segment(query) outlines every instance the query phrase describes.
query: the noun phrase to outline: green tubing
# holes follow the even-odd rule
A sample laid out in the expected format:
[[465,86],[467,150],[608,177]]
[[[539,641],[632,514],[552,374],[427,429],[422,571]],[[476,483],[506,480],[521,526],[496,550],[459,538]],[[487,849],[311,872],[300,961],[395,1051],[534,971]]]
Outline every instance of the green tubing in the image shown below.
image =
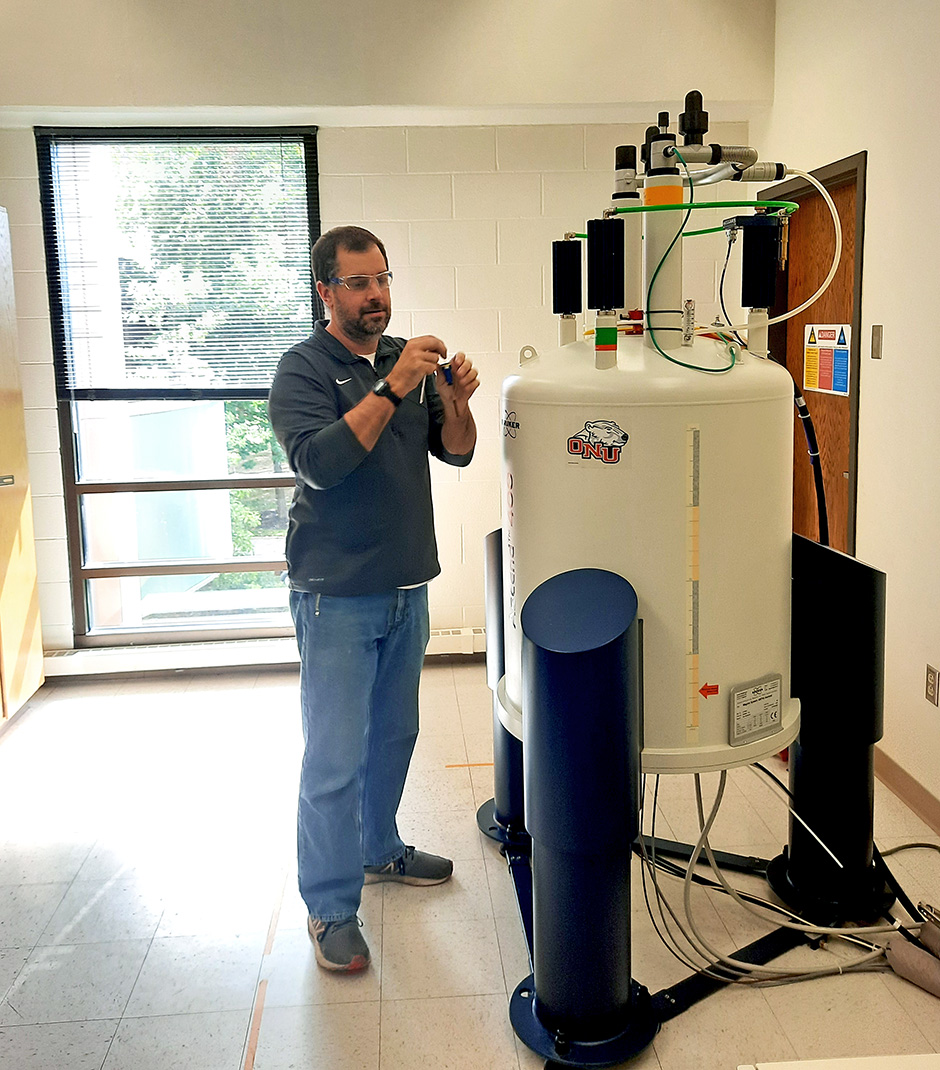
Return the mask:
[[796,202],[773,200],[742,200],[738,201],[690,202],[664,204],[616,207],[615,212],[621,214],[637,212],[690,210],[695,209],[753,207],[777,208],[782,210],[788,215],[792,214],[798,210],[799,206]]
[[685,238],[693,236],[706,235],[706,234],[722,232],[726,229],[723,225],[718,227],[708,228],[700,230],[690,231],[684,231],[682,236]]

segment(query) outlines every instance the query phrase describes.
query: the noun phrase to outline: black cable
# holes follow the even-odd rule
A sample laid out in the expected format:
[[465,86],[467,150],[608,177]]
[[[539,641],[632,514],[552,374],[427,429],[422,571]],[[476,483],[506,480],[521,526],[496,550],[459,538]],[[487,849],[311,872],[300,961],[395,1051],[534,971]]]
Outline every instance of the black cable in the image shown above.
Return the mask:
[[812,419],[809,410],[796,382],[794,380],[794,402],[803,426],[813,470],[817,506],[819,543],[825,546],[830,546],[828,515],[819,447]]
[[795,798],[793,794],[780,778],[779,778],[768,769],[759,763],[754,763],[755,767],[766,776],[772,780],[792,799]]
[[[734,239],[733,232],[729,232],[726,255],[720,279],[719,288],[719,301],[722,312],[729,326],[732,322],[726,308],[724,297],[724,285],[726,273],[730,258],[731,250]],[[735,331],[733,335],[737,342],[745,349],[746,345],[739,333]]]

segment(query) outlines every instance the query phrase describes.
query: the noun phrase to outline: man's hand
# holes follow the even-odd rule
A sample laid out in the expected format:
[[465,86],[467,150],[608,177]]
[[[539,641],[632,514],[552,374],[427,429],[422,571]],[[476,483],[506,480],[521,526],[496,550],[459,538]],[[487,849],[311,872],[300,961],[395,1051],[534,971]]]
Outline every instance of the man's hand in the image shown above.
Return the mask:
[[394,393],[403,398],[422,382],[425,377],[435,373],[439,365],[439,360],[447,355],[446,345],[434,336],[427,335],[409,339],[393,367],[385,378]]
[[436,371],[436,383],[438,391],[445,405],[445,411],[448,416],[452,414],[463,420],[469,411],[469,399],[479,386],[478,373],[463,352],[457,352],[450,363],[449,369],[452,382],[448,383],[444,368],[439,366]]

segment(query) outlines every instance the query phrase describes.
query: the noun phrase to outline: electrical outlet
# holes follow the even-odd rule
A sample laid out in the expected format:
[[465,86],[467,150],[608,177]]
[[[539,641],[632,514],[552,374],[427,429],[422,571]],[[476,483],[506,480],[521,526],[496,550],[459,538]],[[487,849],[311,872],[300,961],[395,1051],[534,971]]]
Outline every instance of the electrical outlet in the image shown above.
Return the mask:
[[936,706],[940,706],[940,689],[938,689],[938,670],[929,664],[926,667],[926,680],[925,695],[926,699]]

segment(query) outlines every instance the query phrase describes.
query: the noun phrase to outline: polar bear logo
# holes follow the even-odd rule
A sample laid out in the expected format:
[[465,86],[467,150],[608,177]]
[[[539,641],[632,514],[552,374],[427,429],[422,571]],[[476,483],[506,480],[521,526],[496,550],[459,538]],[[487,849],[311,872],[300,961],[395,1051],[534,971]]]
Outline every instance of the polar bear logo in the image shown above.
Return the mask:
[[614,422],[609,420],[598,420],[596,421],[586,421],[584,428],[573,437],[584,440],[589,443],[621,447],[626,444],[629,436]]
[[608,420],[597,420],[595,421],[586,421],[583,429],[568,439],[568,452],[589,459],[598,459],[607,464],[617,463],[620,459],[621,451],[630,437],[615,422]]

